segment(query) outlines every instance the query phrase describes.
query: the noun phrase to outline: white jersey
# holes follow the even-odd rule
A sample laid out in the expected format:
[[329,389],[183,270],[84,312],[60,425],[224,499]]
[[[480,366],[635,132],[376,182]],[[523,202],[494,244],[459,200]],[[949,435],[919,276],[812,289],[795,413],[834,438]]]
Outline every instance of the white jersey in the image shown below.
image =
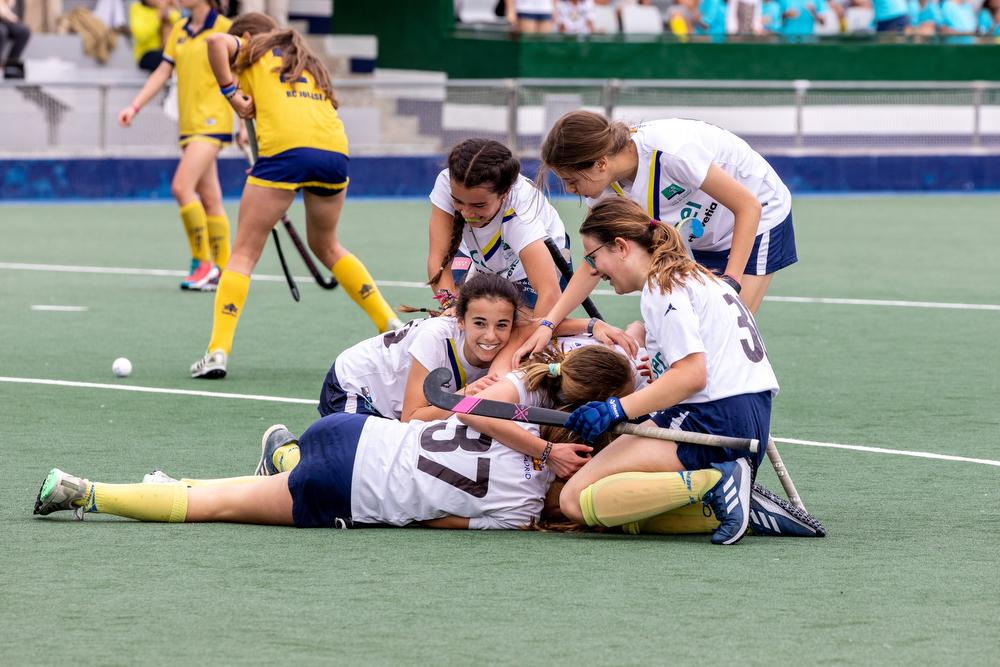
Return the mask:
[[[351,515],[354,522],[383,523],[397,526],[448,516],[469,517],[471,529],[511,529],[525,526],[539,518],[544,504],[544,497],[555,475],[549,469],[539,471],[529,456],[517,452],[461,423],[454,416],[445,421],[422,422],[417,420],[406,423],[372,417],[367,420],[361,433],[352,476]],[[534,434],[539,434],[536,426],[518,424]]]
[[[464,227],[460,250],[469,256],[478,271],[500,275],[511,282],[527,279],[519,253],[531,243],[548,237],[553,239],[559,249],[566,247],[566,234],[564,225],[555,209],[542,193],[524,175],[519,175],[511,190],[493,219],[483,227],[473,228],[466,223]],[[447,168],[439,173],[430,196],[433,205],[450,215],[454,215],[449,172]]]
[[668,294],[646,284],[642,291],[640,305],[647,332],[646,345],[654,378],[659,377],[675,362],[693,353],[705,353],[707,368],[707,382],[704,389],[682,402],[687,403],[703,403],[738,395],[768,391],[777,396],[778,384],[753,318],[734,290],[726,284],[711,277],[703,277],[704,283],[692,276]]
[[686,222],[682,229],[692,250],[719,251],[731,248],[735,217],[731,211],[700,190],[711,165],[715,164],[754,194],[763,207],[757,235],[773,228],[785,220],[791,210],[791,194],[772,167],[742,139],[723,129],[701,121],[685,119],[668,119],[643,123],[634,128],[632,139],[638,151],[638,167],[635,180],[632,184],[613,183],[598,199],[587,199],[590,207],[606,196],[625,196],[641,204],[652,218],[671,225]]
[[399,419],[401,415],[407,379],[412,360],[417,360],[428,372],[440,367],[450,368],[451,374],[448,389],[453,392],[485,375],[489,370],[472,365],[465,355],[465,335],[459,328],[457,319],[449,317],[412,320],[403,327],[360,342],[340,354],[335,361],[335,371],[339,385],[348,393],[366,399],[383,417]]

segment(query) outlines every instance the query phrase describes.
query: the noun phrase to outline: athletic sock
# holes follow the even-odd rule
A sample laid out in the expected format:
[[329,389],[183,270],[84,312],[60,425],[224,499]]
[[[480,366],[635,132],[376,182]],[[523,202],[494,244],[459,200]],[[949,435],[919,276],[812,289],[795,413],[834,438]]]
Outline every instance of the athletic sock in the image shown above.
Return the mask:
[[290,471],[298,465],[300,458],[300,451],[297,444],[287,444],[276,449],[272,455],[272,463],[279,472],[286,472]]
[[208,353],[219,349],[223,350],[227,356],[231,353],[234,338],[239,318],[242,313],[247,298],[250,282],[250,276],[229,270],[222,272],[215,297],[215,306],[211,339],[208,348]]
[[81,504],[87,513],[93,512],[109,514],[145,521],[158,522],[184,522],[187,514],[188,490],[185,485],[178,483],[163,484],[159,483],[117,484],[91,483],[87,497]]
[[704,470],[662,473],[619,473],[600,480],[584,489],[580,496],[580,503],[585,522],[590,526],[616,526],[640,520],[701,501],[703,494],[713,487],[721,477],[721,473],[713,469]]
[[630,534],[709,534],[714,532],[720,524],[709,507],[700,503],[695,504],[686,506],[641,520],[628,523],[622,525],[623,532]]
[[390,320],[397,319],[397,315],[385,300],[378,289],[373,278],[360,260],[349,252],[340,259],[330,268],[334,276],[353,301],[361,307],[373,322],[379,331],[383,332],[388,330]]
[[206,479],[183,478],[178,481],[189,487],[195,487],[224,486],[244,484],[260,481],[261,476],[243,476],[226,478]]
[[208,239],[212,260],[220,270],[225,269],[229,259],[231,247],[230,238],[230,225],[227,217],[224,213],[223,215],[210,215],[206,216]]
[[188,237],[192,258],[199,261],[211,261],[211,255],[206,213],[200,201],[197,199],[179,208],[180,214]]

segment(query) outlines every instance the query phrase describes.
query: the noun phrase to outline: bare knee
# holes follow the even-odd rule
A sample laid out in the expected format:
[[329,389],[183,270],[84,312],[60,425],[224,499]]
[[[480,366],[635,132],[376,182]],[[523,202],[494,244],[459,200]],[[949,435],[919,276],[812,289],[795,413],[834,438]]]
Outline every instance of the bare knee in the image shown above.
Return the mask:
[[581,489],[570,480],[564,487],[561,492],[559,498],[560,510],[566,518],[580,525],[584,525],[585,521],[581,509],[579,500]]
[[175,175],[171,183],[171,194],[179,204],[183,205],[189,202],[197,196],[192,186],[183,179]]

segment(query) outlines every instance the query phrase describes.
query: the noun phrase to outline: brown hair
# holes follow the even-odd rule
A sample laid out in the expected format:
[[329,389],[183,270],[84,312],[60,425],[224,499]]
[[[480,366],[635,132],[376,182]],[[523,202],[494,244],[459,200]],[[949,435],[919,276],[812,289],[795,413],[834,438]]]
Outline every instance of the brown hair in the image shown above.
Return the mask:
[[[491,192],[502,197],[511,189],[520,173],[520,164],[507,147],[497,141],[481,138],[472,138],[457,144],[450,152],[448,158],[449,179],[467,188],[487,185]],[[449,266],[459,247],[466,222],[459,212],[455,211],[449,249],[437,273],[428,281],[428,285],[435,285],[440,279],[445,268]]]
[[[470,302],[477,299],[490,299],[510,302],[514,310],[513,320],[516,324],[519,309],[522,304],[521,295],[513,283],[496,274],[478,273],[472,276],[458,288],[455,314],[458,320],[463,320],[467,311]],[[405,313],[420,312],[426,312],[432,317],[439,317],[442,311],[431,308],[418,308],[404,304],[399,306],[398,310]]]
[[672,226],[651,219],[640,205],[629,199],[617,197],[607,199],[597,204],[586,217],[580,228],[580,234],[592,237],[602,244],[612,244],[616,238],[632,241],[652,255],[646,281],[651,286],[659,286],[663,292],[669,292],[690,276],[704,283],[704,277],[712,275],[708,270],[690,258],[681,236]]
[[296,30],[274,30],[252,36],[241,49],[233,68],[233,74],[238,75],[247,69],[268,52],[278,50],[282,59],[282,65],[274,70],[284,82],[288,82],[294,87],[304,71],[308,71],[315,80],[316,86],[330,101],[334,108],[338,106],[327,69],[322,63],[307,47],[302,36]]
[[628,125],[620,121],[610,121],[601,114],[588,111],[578,110],[566,114],[559,118],[546,136],[541,147],[542,166],[535,183],[542,182],[546,173],[551,170],[559,174],[586,170],[592,167],[596,161],[602,157],[615,154],[626,148],[630,140],[631,130]]
[[[555,407],[561,410],[571,410],[590,401],[602,401],[619,394],[626,385],[630,385],[633,378],[631,365],[624,356],[602,345],[590,345],[565,352],[556,342],[532,356],[530,362],[520,369],[524,373],[523,381],[527,390],[544,392]],[[556,376],[550,373],[550,364],[560,364],[559,372]]]
[[229,34],[240,37],[247,32],[251,37],[256,35],[274,31],[279,29],[278,23],[271,17],[265,14],[258,12],[249,12],[240,15],[234,19],[228,31]]

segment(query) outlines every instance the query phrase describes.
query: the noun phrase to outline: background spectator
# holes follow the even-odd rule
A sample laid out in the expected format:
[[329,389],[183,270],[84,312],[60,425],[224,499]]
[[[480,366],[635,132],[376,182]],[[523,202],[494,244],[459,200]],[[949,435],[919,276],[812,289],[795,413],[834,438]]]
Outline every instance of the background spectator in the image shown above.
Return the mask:
[[561,33],[572,34],[591,34],[594,30],[594,0],[559,0],[557,5],[555,18],[556,30]]
[[726,34],[760,34],[764,33],[762,22],[762,0],[729,0],[726,9]]
[[906,0],[873,0],[874,9],[875,27],[876,32],[905,32],[909,24],[909,14]]
[[63,0],[30,0],[29,2],[25,2],[21,8],[21,14],[23,21],[33,33],[51,33],[56,32],[58,19],[64,12]]
[[162,59],[162,49],[174,22],[180,18],[180,14],[173,0],[138,0],[129,7],[129,26],[133,39],[134,57],[140,69],[151,72],[157,68]]
[[[942,20],[940,27],[940,33],[946,35],[970,35],[975,33],[977,25],[976,14],[969,0],[946,0],[941,7]],[[971,43],[975,39],[971,37],[964,38],[951,38],[946,41],[950,43]]]
[[696,34],[705,35],[724,36],[726,33],[726,14],[727,12],[725,0],[700,0],[699,7],[700,20],[695,22]]
[[257,12],[266,14],[275,19],[279,26],[283,28],[287,27],[288,23],[288,0],[240,0],[239,5],[239,13]]
[[555,0],[506,0],[506,16],[513,32],[530,33],[552,33],[554,23],[553,18],[555,11]]
[[980,34],[991,36],[1000,36],[1000,0],[986,0],[983,5],[978,17],[978,28]]
[[826,0],[779,0],[782,10],[782,34],[790,36],[801,36],[814,35],[816,22],[824,23],[827,19],[822,15],[827,9]]
[[30,38],[30,30],[19,18],[14,9],[15,0],[0,0],[0,61],[3,65],[4,77],[8,79],[24,79],[24,67],[21,56]]
[[941,10],[938,0],[911,0],[909,7],[911,34],[927,36],[935,35],[941,22]]
[[700,21],[699,3],[698,0],[677,0],[677,3],[669,8],[667,22],[671,33],[684,39],[695,32],[696,26]]
[[781,34],[783,29],[782,18],[782,9],[779,0],[765,0],[761,6],[761,26],[764,33],[769,34]]

